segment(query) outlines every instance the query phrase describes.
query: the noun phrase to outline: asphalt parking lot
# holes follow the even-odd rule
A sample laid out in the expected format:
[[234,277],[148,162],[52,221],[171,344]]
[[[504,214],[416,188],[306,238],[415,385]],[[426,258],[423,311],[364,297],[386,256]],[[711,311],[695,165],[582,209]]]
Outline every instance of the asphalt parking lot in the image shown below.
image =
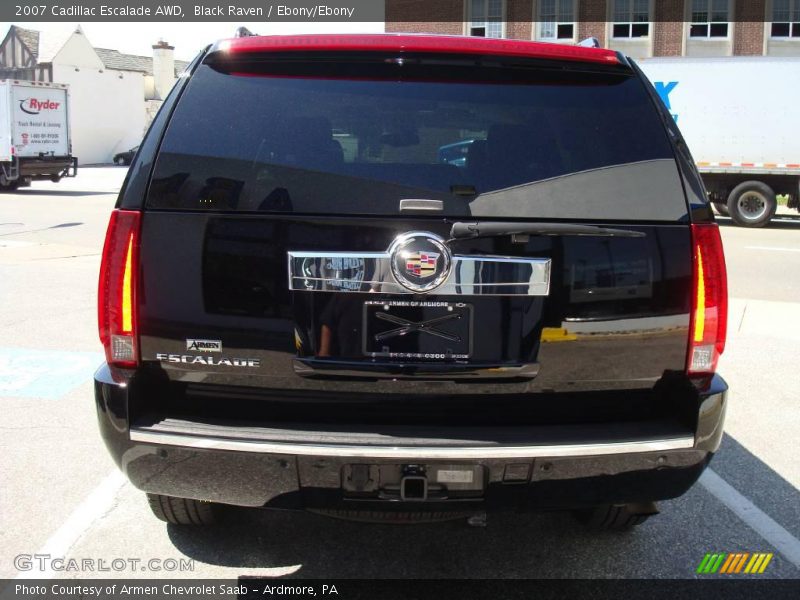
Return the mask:
[[[39,554],[93,561],[94,569],[65,572],[43,569],[38,575],[64,577],[231,577],[254,575],[334,578],[426,578],[592,577],[691,578],[706,552],[775,552],[763,577],[800,578],[800,464],[795,453],[800,427],[797,387],[797,351],[800,335],[800,214],[788,212],[766,230],[735,228],[728,219],[720,219],[728,262],[731,298],[727,349],[719,369],[732,389],[723,446],[702,481],[682,498],[661,504],[662,514],[627,535],[587,533],[566,514],[490,515],[487,528],[472,528],[461,522],[411,526],[371,525],[338,521],[310,514],[233,509],[224,527],[189,529],[168,526],[151,516],[144,495],[125,482],[112,463],[96,430],[91,377],[103,358],[96,327],[96,282],[105,227],[125,168],[84,168],[76,179],[55,184],[36,183],[30,188],[0,196],[0,398],[1,406],[0,577],[33,576],[37,571],[19,571],[17,556]],[[140,566],[99,573],[99,560],[193,559],[193,568],[177,572],[143,571]]]

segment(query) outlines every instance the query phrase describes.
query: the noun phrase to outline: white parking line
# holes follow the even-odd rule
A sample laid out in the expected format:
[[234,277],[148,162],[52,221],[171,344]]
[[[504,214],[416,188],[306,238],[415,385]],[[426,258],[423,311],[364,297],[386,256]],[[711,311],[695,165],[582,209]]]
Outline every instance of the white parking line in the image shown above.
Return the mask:
[[[104,479],[75,509],[61,526],[45,543],[35,555],[57,558],[65,557],[70,549],[77,542],[96,520],[103,516],[113,507],[116,496],[126,479],[120,471],[115,470]],[[52,579],[56,574],[47,561],[48,567],[42,570],[20,571],[16,579]],[[35,560],[34,565],[39,564]]]
[[763,246],[745,246],[745,249],[756,250],[770,251],[787,252],[800,252],[800,248],[773,247]]
[[779,553],[796,567],[800,568],[800,541],[765,513],[712,470],[706,469],[699,481],[708,491],[738,516],[743,521],[776,549]]

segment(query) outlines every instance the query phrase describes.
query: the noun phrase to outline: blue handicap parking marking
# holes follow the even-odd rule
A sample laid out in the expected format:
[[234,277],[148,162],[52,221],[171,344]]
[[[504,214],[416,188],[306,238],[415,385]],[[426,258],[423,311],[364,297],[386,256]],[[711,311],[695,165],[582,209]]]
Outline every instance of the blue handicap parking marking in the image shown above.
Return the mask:
[[79,385],[90,379],[97,368],[104,358],[103,354],[98,352],[81,352],[38,350],[14,348],[0,348],[0,396],[13,397],[31,397],[49,399],[58,399]]

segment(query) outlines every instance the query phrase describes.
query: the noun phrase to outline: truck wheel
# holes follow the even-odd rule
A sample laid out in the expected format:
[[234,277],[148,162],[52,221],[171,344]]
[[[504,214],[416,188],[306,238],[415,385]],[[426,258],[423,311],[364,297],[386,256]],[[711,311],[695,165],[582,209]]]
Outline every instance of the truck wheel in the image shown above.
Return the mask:
[[149,505],[154,515],[160,520],[177,525],[210,525],[216,523],[216,510],[217,506],[213,503],[196,500],[148,493],[147,496]]
[[589,529],[597,531],[626,531],[645,522],[650,517],[659,513],[655,503],[642,503],[640,504],[608,505],[603,505],[583,510],[575,511],[574,516]]
[[124,158],[123,157],[119,157],[114,160],[114,161],[118,166],[122,166],[126,164],[126,162]]
[[764,183],[756,181],[749,181],[741,184],[734,188],[729,196],[727,205],[730,216],[736,224],[748,227],[762,227],[768,224],[775,214],[777,207],[776,193]]
[[717,212],[719,214],[723,216],[729,216],[729,213],[727,205],[723,203],[719,202],[715,202],[713,203],[712,203],[714,208]]

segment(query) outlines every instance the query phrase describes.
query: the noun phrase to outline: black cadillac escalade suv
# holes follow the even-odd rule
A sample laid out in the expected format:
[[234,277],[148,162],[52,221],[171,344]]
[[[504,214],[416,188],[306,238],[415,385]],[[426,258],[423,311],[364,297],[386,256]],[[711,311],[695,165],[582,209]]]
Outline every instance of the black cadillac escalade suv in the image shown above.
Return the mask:
[[720,444],[727,386],[714,370],[725,343],[727,291],[721,239],[692,158],[674,122],[635,63],[614,51],[529,42],[426,36],[352,36],[243,37],[221,42],[204,50],[174,87],[143,142],[110,217],[100,276],[99,325],[107,361],[96,374],[95,390],[100,429],[111,454],[132,483],[147,493],[156,516],[173,523],[209,523],[220,505],[310,509],[335,516],[403,521],[481,514],[490,509],[571,509],[594,526],[628,528],[656,512],[654,501],[680,496],[695,482]]

